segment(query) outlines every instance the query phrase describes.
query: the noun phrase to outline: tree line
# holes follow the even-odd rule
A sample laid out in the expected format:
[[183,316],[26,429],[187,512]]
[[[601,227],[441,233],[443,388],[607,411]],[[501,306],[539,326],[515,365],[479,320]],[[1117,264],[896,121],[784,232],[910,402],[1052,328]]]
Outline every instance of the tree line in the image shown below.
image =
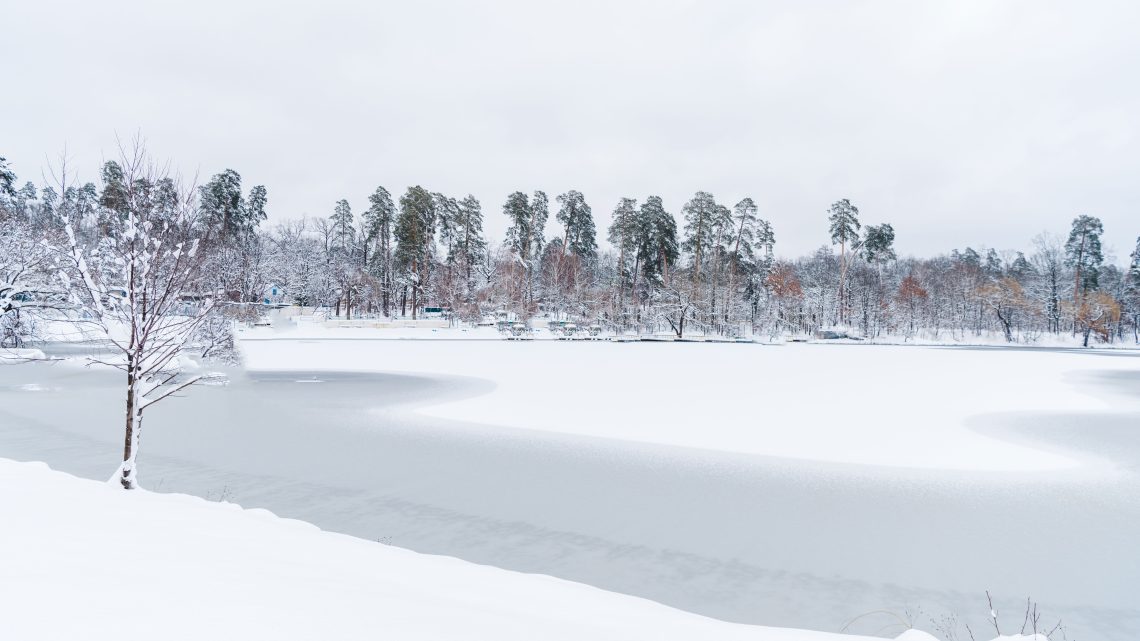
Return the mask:
[[[190,193],[192,211],[180,221],[182,238],[199,240],[203,257],[195,287],[220,294],[230,315],[253,314],[271,286],[284,292],[286,303],[326,308],[339,317],[377,316],[418,318],[425,306],[448,308],[456,319],[471,322],[503,310],[524,319],[545,313],[626,331],[780,336],[836,327],[869,338],[960,340],[993,333],[1011,342],[1034,342],[1047,335],[1077,335],[1085,344],[1140,339],[1140,238],[1127,270],[1105,262],[1101,241],[1104,226],[1095,216],[1077,215],[1066,236],[1039,234],[1027,251],[966,248],[927,258],[897,256],[892,223],[865,224],[857,204],[842,198],[821,212],[820,223],[831,243],[808,255],[789,259],[775,257],[775,231],[750,197],[729,205],[700,190],[674,215],[657,195],[618,200],[605,233],[610,247],[600,250],[592,206],[580,191],[569,190],[550,199],[544,191],[509,193],[500,208],[508,227],[503,239],[486,239],[482,203],[473,195],[455,197],[412,185],[397,197],[380,185],[367,198],[367,207],[355,212],[346,198],[332,204],[328,215],[268,223],[269,197],[264,185],[244,189],[240,173],[227,168]],[[0,159],[0,279],[0,312],[10,328],[15,321],[10,313],[64,297],[49,246],[64,246],[62,218],[70,219],[79,245],[95,253],[130,215],[128,193],[145,193],[148,207],[172,209],[179,196],[174,180],[166,175],[128,179],[119,161],[104,163],[98,183],[20,185],[8,164]]]

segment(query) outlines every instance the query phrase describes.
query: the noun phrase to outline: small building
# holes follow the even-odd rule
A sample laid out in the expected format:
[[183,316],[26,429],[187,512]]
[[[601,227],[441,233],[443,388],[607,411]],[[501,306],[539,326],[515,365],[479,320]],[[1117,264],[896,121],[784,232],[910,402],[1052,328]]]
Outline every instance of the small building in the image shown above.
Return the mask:
[[282,306],[286,304],[286,296],[283,288],[275,284],[271,284],[265,288],[262,298],[262,304],[267,305]]

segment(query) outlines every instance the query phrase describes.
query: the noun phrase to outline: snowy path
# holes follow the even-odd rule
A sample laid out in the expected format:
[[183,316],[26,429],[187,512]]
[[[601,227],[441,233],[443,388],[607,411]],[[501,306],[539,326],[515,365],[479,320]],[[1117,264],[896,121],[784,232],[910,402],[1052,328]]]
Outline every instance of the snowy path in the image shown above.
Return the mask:
[[[986,432],[982,441],[1016,449],[1034,462],[1015,473],[888,467],[773,457],[517,428],[525,409],[502,411],[504,427],[451,422],[427,416],[429,402],[449,401],[454,407],[511,392],[512,378],[490,382],[459,378],[303,371],[255,373],[225,389],[198,388],[188,399],[155,410],[144,438],[143,483],[153,489],[182,491],[259,506],[357,536],[514,569],[549,573],[730,620],[831,630],[864,611],[922,605],[933,613],[948,608],[969,619],[981,613],[977,596],[986,588],[1014,602],[1030,594],[1089,638],[1131,640],[1140,620],[1132,588],[1140,582],[1134,542],[1140,527],[1136,398],[1127,395],[1138,360],[1132,355],[846,347],[819,347],[838,371],[854,371],[868,349],[899,366],[942,368],[944,355],[970,354],[977,367],[1013,378],[1031,370],[1050,395],[1071,387],[1067,414],[1058,413],[1053,398],[1017,397],[1026,409],[1052,410],[1049,424],[1034,426],[1034,441],[1018,445],[1004,439],[1027,432],[1013,424],[1031,414],[982,416],[956,433]],[[110,397],[114,379],[74,367],[0,370],[0,456],[44,460],[61,469],[97,479],[107,476],[118,446],[118,408]],[[441,368],[433,359],[398,362],[390,344],[353,344],[352,349],[375,369]],[[808,403],[780,429],[807,424],[827,408]],[[1064,471],[1040,473],[1040,443],[1048,443]],[[538,361],[531,376],[550,382],[558,362]],[[744,346],[738,353],[760,356],[799,349]],[[949,390],[961,405],[971,403],[972,388],[962,385]],[[1095,378],[1115,382],[1092,395],[1084,391]],[[606,363],[629,375],[647,363]],[[551,413],[581,411],[581,396]],[[624,434],[604,411],[594,421]],[[874,390],[875,380],[854,378],[848,384]],[[318,369],[323,362],[295,360],[297,369]],[[874,620],[858,630],[871,632],[885,623]],[[303,351],[313,342],[275,347]],[[847,420],[841,429],[860,430],[860,423]],[[1091,468],[1088,461],[1105,461],[1105,469]],[[584,385],[605,383],[602,373]]]

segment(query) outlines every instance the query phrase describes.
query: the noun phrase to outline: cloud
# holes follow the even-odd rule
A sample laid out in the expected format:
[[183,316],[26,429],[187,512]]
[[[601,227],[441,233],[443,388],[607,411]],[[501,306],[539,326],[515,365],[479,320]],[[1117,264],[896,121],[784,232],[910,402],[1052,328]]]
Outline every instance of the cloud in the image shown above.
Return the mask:
[[112,153],[115,136],[143,131],[155,152],[203,179],[229,166],[269,189],[271,216],[327,215],[340,197],[361,209],[377,184],[398,193],[412,183],[459,196],[471,192],[482,200],[495,239],[505,230],[500,205],[514,189],[584,192],[604,228],[619,197],[660,194],[675,215],[695,190],[709,190],[728,205],[751,195],[776,228],[780,254],[800,254],[826,242],[825,209],[839,197],[859,203],[867,222],[894,223],[903,253],[934,253],[964,246],[1024,247],[1043,228],[1062,233],[1078,212],[1101,216],[1118,255],[1126,256],[1137,234],[1137,83],[1140,46],[1131,32],[1140,11],[1129,3],[962,2],[938,4],[903,2],[603,2],[231,3],[211,0],[181,5],[119,1],[14,3],[0,52],[12,79],[0,122],[0,146],[23,178],[38,179],[43,159],[65,145],[92,180],[103,155]]

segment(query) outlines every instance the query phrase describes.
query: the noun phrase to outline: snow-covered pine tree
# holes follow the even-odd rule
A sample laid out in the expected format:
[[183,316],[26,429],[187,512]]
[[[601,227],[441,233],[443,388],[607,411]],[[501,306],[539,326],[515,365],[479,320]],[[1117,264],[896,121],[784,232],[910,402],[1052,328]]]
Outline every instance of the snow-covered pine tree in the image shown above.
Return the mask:
[[227,242],[231,237],[240,234],[246,227],[246,204],[242,194],[240,174],[232,169],[227,169],[213,176],[209,182],[199,188],[200,200],[200,208],[210,231],[210,235],[220,237],[223,242]]
[[636,231],[637,237],[635,242],[643,273],[647,281],[662,284],[668,284],[671,269],[680,258],[680,247],[677,235],[677,225],[674,216],[665,210],[661,197],[651,194],[639,209]]
[[17,177],[4,157],[0,157],[0,196],[15,197],[16,194],[15,185]]
[[335,243],[335,247],[345,254],[349,253],[351,249],[355,233],[353,222],[353,214],[350,205],[346,199],[341,199],[334,205],[334,213],[329,217],[332,224]]
[[419,185],[409,188],[400,199],[400,208],[394,232],[396,243],[395,261],[398,267],[407,274],[412,296],[412,320],[417,318],[420,296],[428,269],[433,240],[435,207],[431,193]]
[[545,243],[545,226],[549,217],[549,202],[545,191],[537,190],[532,195],[530,204],[531,218],[529,227],[530,231],[529,241],[531,246],[528,254],[532,260],[537,260]]
[[392,230],[395,214],[395,207],[390,193],[381,185],[369,197],[370,206],[363,215],[365,230],[365,246],[374,246],[371,261],[365,256],[369,271],[379,280],[382,313],[386,316],[390,315],[391,294],[393,285],[392,270],[393,245]]
[[895,234],[894,227],[887,222],[880,225],[868,225],[865,230],[864,238],[860,248],[864,259],[872,265],[881,265],[897,258],[894,248]]
[[505,243],[511,251],[524,261],[529,259],[529,252],[531,232],[530,228],[531,214],[529,200],[526,194],[519,190],[510,194],[503,206],[503,212],[509,222],[506,232]]
[[[636,262],[632,273],[627,271],[627,257],[636,254],[636,239],[639,223],[636,199],[624,197],[619,200],[613,211],[613,220],[607,231],[608,240],[618,252],[616,273],[617,279],[614,306],[615,314],[621,324],[625,324],[625,315],[623,311],[625,298],[624,293],[627,280],[632,281],[631,290],[636,288]],[[637,296],[635,290],[630,297]]]
[[711,193],[700,191],[682,208],[685,221],[682,248],[692,256],[692,280],[695,288],[700,282],[702,266],[706,259],[706,254],[712,249],[714,223],[718,206]]
[[469,193],[465,198],[458,202],[457,235],[456,249],[458,258],[457,262],[464,276],[464,291],[463,295],[465,302],[471,303],[476,284],[474,278],[477,268],[485,263],[486,257],[486,242],[483,236],[483,215],[479,200]]
[[832,243],[840,245],[840,269],[837,302],[837,313],[838,319],[841,324],[846,322],[846,293],[845,289],[848,266],[847,255],[847,248],[856,246],[859,241],[859,231],[861,226],[858,218],[860,210],[848,199],[844,198],[832,204],[829,210],[829,231]]
[[[743,281],[747,285],[749,275],[755,270],[755,258],[753,244],[755,240],[758,208],[752,198],[746,197],[735,205],[732,212],[733,223],[728,242],[729,280],[727,292],[724,317],[730,322],[735,321],[732,317],[738,284]],[[745,287],[742,292],[742,303],[747,295],[749,289]]]
[[597,254],[596,231],[591,208],[586,202],[582,193],[576,190],[571,190],[558,196],[557,200],[560,204],[560,209],[555,219],[564,225],[563,248],[564,252],[569,252],[579,257],[584,263],[589,264],[595,259]]
[[1087,292],[1097,289],[1099,272],[1103,259],[1101,240],[1103,226],[1099,218],[1086,215],[1081,215],[1073,220],[1069,237],[1065,245],[1066,265],[1074,270],[1074,304]]
[[267,191],[264,185],[256,185],[250,191],[247,201],[247,206],[246,215],[243,223],[247,230],[251,230],[267,219],[267,213],[266,209],[268,202]]

